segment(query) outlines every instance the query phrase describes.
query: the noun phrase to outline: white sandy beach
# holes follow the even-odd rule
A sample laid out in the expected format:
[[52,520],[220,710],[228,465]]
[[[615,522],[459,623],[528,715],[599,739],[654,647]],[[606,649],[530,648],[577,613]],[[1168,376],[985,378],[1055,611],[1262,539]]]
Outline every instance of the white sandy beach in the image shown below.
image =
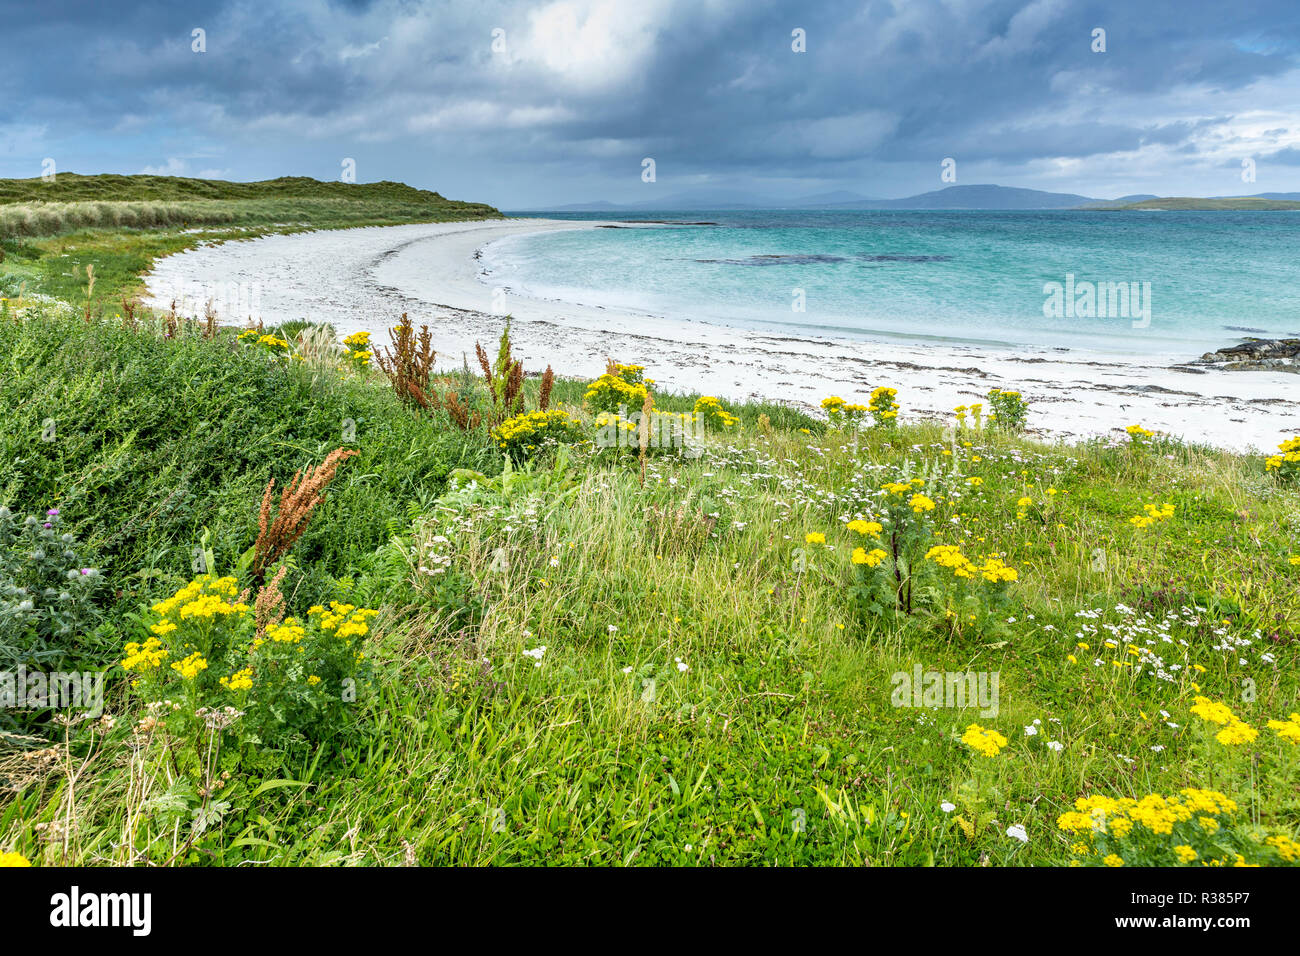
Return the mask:
[[[224,321],[242,325],[252,305],[266,324],[301,318],[331,323],[341,335],[368,328],[376,345],[387,342],[386,330],[404,312],[431,327],[441,366],[459,366],[478,339],[493,352],[505,313],[512,315],[516,350],[531,373],[552,365],[558,374],[594,377],[604,370],[606,357],[645,365],[662,389],[698,391],[732,399],[763,397],[814,407],[830,393],[861,402],[877,384],[897,387],[905,416],[949,417],[953,406],[982,400],[992,387],[1019,389],[1031,401],[1030,428],[1037,433],[1071,440],[1096,435],[1123,436],[1123,426],[1136,423],[1196,441],[1239,450],[1272,450],[1283,438],[1300,433],[1300,375],[1269,371],[1230,372],[1214,369],[1199,373],[1152,366],[1149,357],[1135,357],[1131,363],[1079,350],[987,348],[955,345],[880,343],[764,332],[604,307],[539,300],[495,288],[477,256],[484,245],[507,236],[599,226],[596,222],[518,219],[309,232],[206,246],[161,259],[147,281],[151,305],[164,308],[176,297],[196,304],[213,297]],[[240,286],[250,305],[238,303]]]

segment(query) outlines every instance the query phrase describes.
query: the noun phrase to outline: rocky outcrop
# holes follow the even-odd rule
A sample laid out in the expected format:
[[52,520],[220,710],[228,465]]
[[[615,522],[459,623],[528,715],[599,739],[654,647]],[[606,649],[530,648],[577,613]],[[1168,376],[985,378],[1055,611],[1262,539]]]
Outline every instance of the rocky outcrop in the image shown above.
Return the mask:
[[1239,344],[1226,347],[1214,352],[1209,352],[1189,364],[1213,367],[1231,371],[1256,370],[1286,371],[1300,373],[1300,338],[1272,339],[1249,338]]

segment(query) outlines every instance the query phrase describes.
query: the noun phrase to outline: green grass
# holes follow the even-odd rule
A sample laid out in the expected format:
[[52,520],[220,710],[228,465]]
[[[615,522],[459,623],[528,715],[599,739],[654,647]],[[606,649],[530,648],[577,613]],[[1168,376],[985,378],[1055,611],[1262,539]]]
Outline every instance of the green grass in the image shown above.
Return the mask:
[[[174,340],[131,332],[114,323],[92,325],[66,320],[0,323],[0,402],[7,411],[0,429],[0,504],[35,514],[56,506],[66,515],[65,528],[90,547],[116,588],[120,607],[138,603],[141,594],[179,585],[190,576],[195,548],[210,547],[223,567],[232,565],[251,545],[257,533],[257,503],[269,478],[282,487],[297,471],[340,445],[349,422],[359,456],[348,463],[319,512],[330,517],[307,530],[296,551],[298,599],[309,604],[333,595],[325,592],[401,528],[404,516],[435,498],[453,468],[493,469],[496,460],[484,435],[453,435],[431,421],[393,412],[389,393],[375,384],[338,382],[295,365],[269,366],[262,356],[237,347],[229,335],[210,343],[191,333]],[[117,647],[96,655],[105,664]]]
[[[355,418],[360,458],[347,463],[294,555],[286,589],[293,611],[334,593],[382,605],[370,648],[377,670],[348,731],[323,747],[229,752],[219,805],[175,780],[157,745],[134,750],[130,729],[141,713],[120,678],[109,693],[114,728],[85,721],[51,751],[61,762],[1,759],[0,844],[44,863],[333,864],[453,863],[1059,865],[1071,856],[1054,820],[1081,795],[1133,796],[1210,785],[1239,800],[1242,826],[1294,833],[1300,804],[1295,750],[1263,725],[1296,709],[1300,571],[1287,563],[1300,538],[1300,494],[1265,475],[1261,460],[1166,442],[1145,449],[1052,445],[976,431],[950,447],[936,422],[853,438],[784,406],[738,406],[739,428],[708,439],[702,458],[650,457],[643,486],[636,459],[584,452],[456,492],[447,485],[450,468],[502,472],[484,431],[460,432],[441,414],[419,416],[397,404],[383,379],[295,367],[222,339],[164,338],[102,322],[33,317],[0,325],[5,371],[0,502],[30,512],[57,501],[68,523],[103,556],[121,641],[137,632],[128,612],[165,596],[191,576],[190,547],[208,527],[223,571],[251,544],[261,487],[337,447],[341,418]],[[919,472],[928,460],[959,472],[929,485],[939,504],[929,527],[973,553],[1000,552],[1021,574],[996,614],[891,616],[866,611],[855,595],[848,518],[881,513],[880,483]],[[985,718],[974,709],[893,707],[892,677],[918,664],[928,670],[997,672],[1000,712]],[[1189,712],[1194,682],[1262,731],[1245,753],[1215,743]],[[1201,665],[1164,680],[1109,663],[1150,640],[1167,664]],[[1011,743],[997,758],[980,757],[958,739],[970,722],[999,729]],[[1176,518],[1149,530],[1128,523],[1146,502],[1174,502]],[[554,397],[579,413],[583,383],[561,380]],[[47,415],[60,423],[53,449],[33,438]],[[691,397],[662,395],[658,407],[687,410]],[[449,561],[443,575],[420,573],[436,554]],[[191,829],[198,809],[216,814],[205,831]],[[1028,845],[1005,835],[1013,823],[1027,828]],[[804,545],[807,532],[825,533],[829,547]],[[540,665],[522,651],[545,645]]]

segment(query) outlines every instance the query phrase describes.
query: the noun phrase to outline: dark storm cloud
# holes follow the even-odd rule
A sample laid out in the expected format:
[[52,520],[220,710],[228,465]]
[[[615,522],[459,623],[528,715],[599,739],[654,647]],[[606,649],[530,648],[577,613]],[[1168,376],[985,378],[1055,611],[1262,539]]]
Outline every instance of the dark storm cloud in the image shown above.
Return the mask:
[[[1222,171],[1244,156],[1280,156],[1273,164],[1285,170],[1300,141],[1294,120],[1300,14],[1292,1],[1259,4],[1038,0],[783,3],[727,0],[556,0],[552,2],[410,2],[16,4],[2,12],[8,58],[0,63],[0,175],[37,175],[42,156],[58,156],[61,169],[136,171],[145,168],[246,178],[294,173],[332,177],[342,157],[356,157],[362,179],[397,179],[508,205],[593,198],[639,198],[641,158],[655,157],[663,189],[707,185],[785,193],[846,187],[874,195],[898,195],[937,187],[940,159],[955,156],[967,179],[1103,194],[1136,191],[1226,193]],[[791,52],[791,30],[806,30],[807,53]],[[1106,30],[1106,53],[1091,51],[1093,28]],[[192,30],[205,30],[206,53],[192,52]],[[504,30],[505,52],[492,51],[493,29]]]

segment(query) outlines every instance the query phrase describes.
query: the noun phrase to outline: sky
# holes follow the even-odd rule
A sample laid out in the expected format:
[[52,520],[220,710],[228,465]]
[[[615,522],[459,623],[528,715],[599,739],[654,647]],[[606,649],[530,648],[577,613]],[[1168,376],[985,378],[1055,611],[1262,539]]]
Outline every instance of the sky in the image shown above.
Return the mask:
[[952,159],[957,184],[993,183],[1110,198],[1138,193],[1215,196],[1300,191],[1300,4],[1295,0],[1095,0],[871,0],[782,3],[765,0],[452,0],[156,2],[0,2],[0,177],[38,177],[51,159],[57,171],[173,174],[248,181],[293,174],[338,180],[353,160],[357,182],[394,180],[510,210],[601,200],[634,202],[701,190],[788,198],[844,190],[891,199],[944,187],[944,159]]

